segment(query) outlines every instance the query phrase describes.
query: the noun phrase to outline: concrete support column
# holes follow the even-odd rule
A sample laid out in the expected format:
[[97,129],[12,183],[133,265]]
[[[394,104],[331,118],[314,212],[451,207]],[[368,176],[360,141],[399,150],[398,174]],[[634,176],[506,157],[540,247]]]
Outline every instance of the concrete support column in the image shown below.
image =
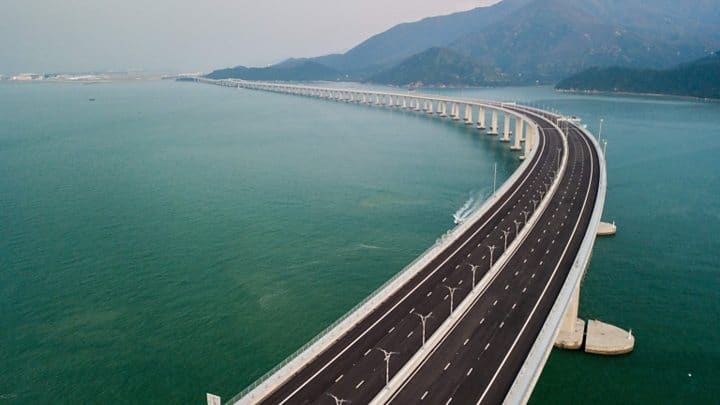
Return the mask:
[[585,322],[578,318],[580,291],[580,287],[578,286],[573,293],[571,300],[563,317],[561,323],[555,343],[556,346],[560,348],[575,350],[579,349],[582,345],[585,331]]
[[426,110],[428,114],[432,114],[434,113],[433,108],[433,101],[431,100],[429,101],[427,101],[427,110]]
[[452,119],[456,121],[460,119],[460,108],[458,103],[454,103],[453,101],[452,106]]
[[509,142],[510,140],[510,117],[509,113],[505,112],[504,113],[503,136],[501,140],[503,142]]
[[406,109],[408,108],[407,99],[408,98],[404,97],[402,99],[402,109]]
[[472,125],[473,118],[472,111],[472,107],[470,104],[466,104],[465,109],[465,117],[464,119],[466,124],[468,125]]
[[480,106],[478,109],[478,113],[477,126],[478,129],[485,129],[485,111],[484,107]]
[[523,131],[523,128],[524,124],[521,118],[517,117],[515,117],[515,126],[514,143],[511,147],[512,150],[521,150],[521,139]]
[[535,140],[535,127],[533,126],[528,126],[526,130],[525,143],[525,155],[528,156],[533,147]]
[[497,135],[498,133],[498,111],[494,109],[492,111],[491,126],[490,130],[487,135]]

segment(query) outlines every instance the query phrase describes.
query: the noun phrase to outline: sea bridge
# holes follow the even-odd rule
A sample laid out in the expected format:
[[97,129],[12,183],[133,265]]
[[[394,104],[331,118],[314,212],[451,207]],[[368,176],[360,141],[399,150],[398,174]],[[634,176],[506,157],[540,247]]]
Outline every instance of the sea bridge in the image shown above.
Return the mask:
[[[526,403],[554,344],[563,348],[580,349],[587,333],[586,351],[609,354],[626,353],[634,347],[633,335],[611,325],[589,322],[598,332],[586,328],[578,316],[580,284],[589,263],[596,234],[614,234],[614,225],[600,223],[607,185],[604,153],[599,143],[577,119],[513,103],[445,97],[427,94],[339,88],[237,80],[215,80],[196,78],[198,82],[250,90],[267,91],[416,112],[443,119],[461,121],[510,145],[524,162],[484,205],[435,245],[321,334],[231,400],[231,404],[319,404],[498,403]],[[220,398],[208,393],[208,403],[220,403]]]

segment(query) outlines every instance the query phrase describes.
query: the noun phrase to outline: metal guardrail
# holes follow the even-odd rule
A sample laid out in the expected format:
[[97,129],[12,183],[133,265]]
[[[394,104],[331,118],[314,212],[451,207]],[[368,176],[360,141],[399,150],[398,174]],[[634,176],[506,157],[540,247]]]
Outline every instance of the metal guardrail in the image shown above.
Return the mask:
[[251,391],[266,380],[272,375],[297,357],[303,352],[322,338],[330,331],[353,314],[361,307],[371,300],[376,297],[387,287],[400,277],[404,275],[406,271],[414,266],[420,261],[429,257],[431,252],[442,246],[442,243],[454,230],[447,232],[430,247],[401,270],[375,290],[368,296],[349,310],[343,315],[316,335],[309,341],[303,345],[281,362],[261,376],[249,386],[226,402],[228,404],[234,403]]

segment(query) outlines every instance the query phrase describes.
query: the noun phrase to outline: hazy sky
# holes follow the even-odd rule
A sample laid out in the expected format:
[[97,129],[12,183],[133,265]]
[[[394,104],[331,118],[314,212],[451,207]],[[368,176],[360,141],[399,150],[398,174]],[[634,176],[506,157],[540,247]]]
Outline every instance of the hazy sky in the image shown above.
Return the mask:
[[238,65],[260,66],[277,62],[287,57],[314,56],[348,50],[363,40],[398,23],[417,20],[427,16],[446,14],[493,3],[498,0],[212,0],[200,1],[178,0],[1,0],[0,5],[0,73],[143,69],[150,70],[191,71]]

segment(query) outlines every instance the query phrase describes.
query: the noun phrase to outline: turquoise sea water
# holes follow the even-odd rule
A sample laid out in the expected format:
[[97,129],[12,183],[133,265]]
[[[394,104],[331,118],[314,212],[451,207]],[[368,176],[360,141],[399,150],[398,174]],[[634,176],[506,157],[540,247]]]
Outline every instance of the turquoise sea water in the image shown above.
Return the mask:
[[[296,97],[171,82],[97,84],[0,84],[0,391],[0,403],[203,403],[207,391],[229,398],[315,335],[411,261],[452,225],[452,214],[470,199],[481,200],[491,192],[493,163],[504,180],[519,164],[504,145],[463,126],[417,115]],[[619,232],[615,238],[599,240],[582,290],[581,315],[632,328],[637,340],[636,352],[618,359],[554,351],[532,398],[533,403],[578,403],[714,402],[720,394],[720,268],[720,167],[716,155],[720,147],[720,105],[671,100],[560,95],[545,87],[450,91],[468,96],[529,102],[581,116],[593,130],[602,116],[608,141],[608,194],[605,218],[618,222]]]

